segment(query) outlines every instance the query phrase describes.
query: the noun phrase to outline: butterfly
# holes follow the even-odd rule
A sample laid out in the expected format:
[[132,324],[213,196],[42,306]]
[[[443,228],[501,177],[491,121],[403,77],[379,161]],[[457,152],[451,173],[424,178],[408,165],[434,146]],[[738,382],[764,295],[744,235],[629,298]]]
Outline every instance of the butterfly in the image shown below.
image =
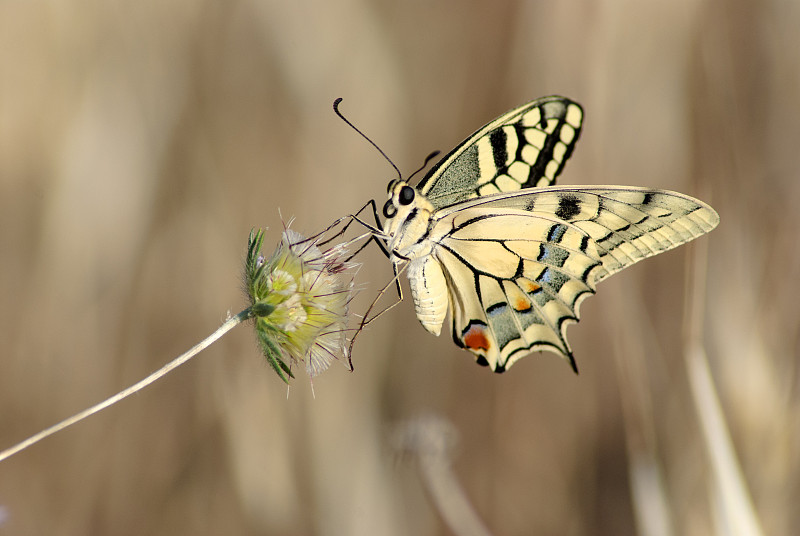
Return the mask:
[[595,293],[597,283],[638,261],[679,246],[714,229],[720,220],[715,210],[703,202],[680,193],[629,186],[553,186],[580,137],[584,109],[565,97],[551,96],[529,102],[502,115],[476,131],[433,166],[415,188],[398,178],[388,184],[388,200],[383,208],[383,238],[396,274],[405,269],[418,319],[426,330],[438,336],[449,310],[454,343],[474,354],[478,363],[502,373],[520,358],[537,350],[550,350],[564,357],[577,373],[577,366],[565,334],[568,324],[579,321],[579,306],[585,298]]

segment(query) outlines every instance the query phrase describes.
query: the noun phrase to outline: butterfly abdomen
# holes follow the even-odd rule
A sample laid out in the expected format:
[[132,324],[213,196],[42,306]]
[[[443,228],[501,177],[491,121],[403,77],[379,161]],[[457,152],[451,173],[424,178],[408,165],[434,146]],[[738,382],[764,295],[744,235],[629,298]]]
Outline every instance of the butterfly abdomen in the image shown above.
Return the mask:
[[440,266],[432,256],[428,256],[412,261],[407,270],[407,274],[415,307],[416,314],[420,322],[426,330],[437,336],[440,334],[442,325],[448,309],[448,295],[445,277]]

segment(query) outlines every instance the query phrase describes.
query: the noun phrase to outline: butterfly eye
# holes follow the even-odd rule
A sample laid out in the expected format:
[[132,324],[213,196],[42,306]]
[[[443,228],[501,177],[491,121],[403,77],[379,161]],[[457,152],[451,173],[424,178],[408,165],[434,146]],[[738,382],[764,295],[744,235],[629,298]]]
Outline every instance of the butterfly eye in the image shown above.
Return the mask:
[[391,200],[388,200],[385,204],[383,208],[383,214],[386,218],[390,218],[394,217],[397,211],[396,207],[394,205]]
[[411,203],[414,199],[415,195],[415,190],[408,186],[403,186],[400,191],[398,196],[398,200],[401,205],[407,205]]

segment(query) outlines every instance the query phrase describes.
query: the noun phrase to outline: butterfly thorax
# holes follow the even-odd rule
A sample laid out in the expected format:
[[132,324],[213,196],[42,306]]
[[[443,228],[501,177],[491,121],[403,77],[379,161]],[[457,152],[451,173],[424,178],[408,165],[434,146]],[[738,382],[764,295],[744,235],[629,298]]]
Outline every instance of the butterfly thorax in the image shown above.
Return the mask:
[[404,181],[396,180],[389,183],[389,198],[383,209],[383,213],[386,219],[383,225],[383,230],[388,239],[388,247],[392,253],[393,261],[418,259],[431,253],[432,243],[427,238],[430,231],[431,218],[434,208],[432,204]]

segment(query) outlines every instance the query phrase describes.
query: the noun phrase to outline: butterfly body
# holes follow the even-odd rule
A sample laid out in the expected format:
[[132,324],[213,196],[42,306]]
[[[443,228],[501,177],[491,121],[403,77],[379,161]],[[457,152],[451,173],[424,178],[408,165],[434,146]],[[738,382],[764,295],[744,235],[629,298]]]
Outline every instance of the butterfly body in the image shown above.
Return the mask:
[[618,186],[552,186],[580,134],[583,113],[578,104],[561,97],[546,97],[512,110],[477,131],[434,166],[415,189],[400,179],[389,183],[389,198],[384,207],[384,234],[396,272],[404,263],[418,319],[429,332],[438,335],[448,311],[451,315],[453,342],[475,354],[478,362],[499,373],[531,351],[547,349],[560,354],[576,367],[566,336],[567,324],[577,321],[580,302],[595,292],[597,282],[635,262],[687,242],[715,228],[719,218],[710,206],[688,196],[668,191]]

